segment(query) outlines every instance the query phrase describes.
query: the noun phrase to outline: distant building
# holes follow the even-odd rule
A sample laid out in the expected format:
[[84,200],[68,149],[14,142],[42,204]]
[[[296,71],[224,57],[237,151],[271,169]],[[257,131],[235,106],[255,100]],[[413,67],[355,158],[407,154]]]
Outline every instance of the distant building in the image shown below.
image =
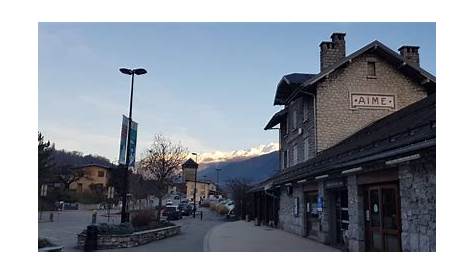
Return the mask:
[[264,130],[272,129],[279,124],[280,160],[280,172],[252,189],[254,203],[253,214],[260,223],[274,225],[284,230],[350,251],[436,251],[436,245],[436,189],[435,150],[436,146],[435,105],[436,78],[420,67],[418,46],[401,46],[398,53],[378,41],[372,42],[346,57],[345,33],[333,33],[330,41],[323,41],[320,45],[320,74],[295,73],[283,76],[276,90],[274,105],[284,106],[269,121]]
[[168,186],[168,193],[171,194],[186,194],[186,184],[183,182],[175,182],[177,183],[172,183],[172,184]]
[[[197,181],[196,184],[196,202],[209,198],[209,195],[213,194],[213,196],[216,192],[216,186],[214,183],[202,181]],[[194,192],[195,182],[193,181],[186,181],[186,188],[187,190],[186,195],[187,199],[192,201],[194,196]]]
[[[186,186],[186,195],[187,199],[193,201],[195,194],[196,198],[196,202],[209,198],[209,195],[217,193],[217,189],[215,184],[209,181],[197,181],[197,174],[198,164],[190,158],[182,165],[183,175],[182,174],[183,181]],[[194,194],[194,192],[196,188],[196,193]]]
[[82,170],[84,176],[77,181],[72,183],[70,186],[70,190],[83,193],[81,192],[101,191],[105,190],[110,179],[111,175],[111,167],[95,164],[89,164],[91,165],[86,165],[75,168]]

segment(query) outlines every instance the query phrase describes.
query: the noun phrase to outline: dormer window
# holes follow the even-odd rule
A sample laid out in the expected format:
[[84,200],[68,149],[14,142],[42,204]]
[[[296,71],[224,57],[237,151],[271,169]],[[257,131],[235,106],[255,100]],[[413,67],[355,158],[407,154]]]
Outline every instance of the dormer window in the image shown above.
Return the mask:
[[367,76],[370,78],[375,78],[376,76],[376,63],[372,61],[369,61],[367,64]]
[[303,101],[303,122],[307,121],[308,119],[309,107],[309,103],[307,101]]

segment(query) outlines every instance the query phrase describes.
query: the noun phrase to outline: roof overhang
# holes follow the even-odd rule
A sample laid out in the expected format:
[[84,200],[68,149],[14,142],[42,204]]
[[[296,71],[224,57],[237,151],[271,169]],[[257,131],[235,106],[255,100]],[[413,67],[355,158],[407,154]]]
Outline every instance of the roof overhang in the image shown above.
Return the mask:
[[283,76],[279,83],[278,83],[274,101],[274,105],[284,105],[287,100],[288,96],[290,96],[294,90],[298,88],[301,84],[315,76],[314,74],[300,73],[294,73]]
[[287,114],[287,110],[285,109],[282,110],[274,114],[270,120],[264,128],[264,130],[268,130],[271,129],[278,124],[280,124],[285,118]]

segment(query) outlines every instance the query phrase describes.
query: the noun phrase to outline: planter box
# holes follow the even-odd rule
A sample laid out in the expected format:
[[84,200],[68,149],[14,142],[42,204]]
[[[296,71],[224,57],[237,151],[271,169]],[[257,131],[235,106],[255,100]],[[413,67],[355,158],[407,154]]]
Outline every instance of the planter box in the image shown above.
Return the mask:
[[[117,235],[97,235],[97,250],[120,248],[124,248],[133,247],[141,245],[157,240],[159,240],[179,234],[182,226],[172,226],[170,227],[161,228],[155,229],[136,232],[131,234]],[[83,250],[85,245],[86,237],[86,233],[82,232],[83,233],[78,234],[77,243],[77,248]]]

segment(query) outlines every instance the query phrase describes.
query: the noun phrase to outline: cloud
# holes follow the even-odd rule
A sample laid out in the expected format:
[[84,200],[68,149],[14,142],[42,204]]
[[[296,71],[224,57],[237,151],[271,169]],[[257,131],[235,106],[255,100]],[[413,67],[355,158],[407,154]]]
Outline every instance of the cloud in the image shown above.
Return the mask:
[[104,134],[82,130],[78,128],[69,127],[62,125],[56,125],[52,126],[50,125],[47,127],[42,127],[42,132],[48,140],[51,140],[55,145],[57,149],[64,149],[68,151],[79,151],[88,154],[97,154],[109,158],[109,160],[114,161],[118,159],[119,142],[119,138],[114,136],[114,137]]
[[238,160],[250,158],[258,156],[269,153],[275,151],[279,149],[279,144],[274,142],[264,145],[259,145],[255,147],[243,150],[236,150],[228,152],[218,151],[202,153],[200,156],[201,159],[198,159],[200,163],[205,164],[224,161]]

